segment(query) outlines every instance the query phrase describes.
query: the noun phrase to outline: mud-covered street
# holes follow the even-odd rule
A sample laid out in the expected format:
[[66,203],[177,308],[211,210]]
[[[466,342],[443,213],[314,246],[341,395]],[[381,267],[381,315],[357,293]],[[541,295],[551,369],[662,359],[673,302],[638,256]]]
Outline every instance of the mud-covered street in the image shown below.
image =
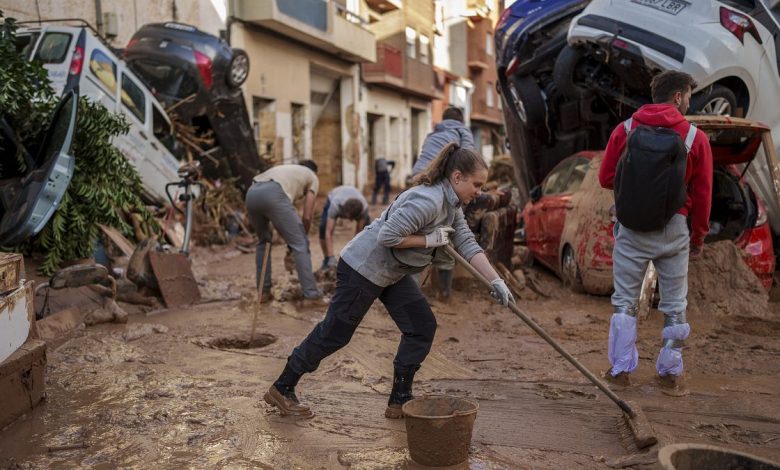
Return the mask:
[[[383,413],[391,384],[393,358],[400,334],[382,306],[376,302],[351,343],[299,383],[299,397],[311,406],[316,416],[305,421],[283,416],[262,401],[262,395],[283,366],[290,351],[325,313],[320,310],[298,309],[292,301],[263,304],[258,316],[257,341],[268,346],[242,350],[221,339],[248,339],[255,308],[254,256],[231,248],[197,249],[192,258],[205,300],[193,307],[134,314],[126,325],[105,324],[83,329],[48,347],[46,402],[0,433],[1,466],[13,468],[117,468],[413,468],[406,446],[405,422],[385,419]],[[469,459],[469,468],[652,468],[658,447],[639,453],[621,422],[619,410],[508,310],[493,303],[488,296],[462,277],[449,304],[432,301],[439,325],[433,350],[421,368],[415,394],[443,393],[475,399],[480,404]],[[709,443],[780,460],[780,306],[771,302],[764,318],[715,314],[691,309],[692,334],[684,355],[690,395],[677,399],[661,393],[653,379],[662,318],[656,310],[639,327],[640,366],[630,388],[613,390],[642,406],[663,444],[675,442]],[[606,350],[610,311],[609,298],[570,294],[551,273],[536,267],[529,271],[548,298],[531,293],[518,304],[597,375],[607,367]],[[283,247],[273,250],[277,296],[283,284]],[[352,230],[348,223],[337,229],[337,243],[343,245]],[[315,244],[312,261],[319,264],[321,256]]]

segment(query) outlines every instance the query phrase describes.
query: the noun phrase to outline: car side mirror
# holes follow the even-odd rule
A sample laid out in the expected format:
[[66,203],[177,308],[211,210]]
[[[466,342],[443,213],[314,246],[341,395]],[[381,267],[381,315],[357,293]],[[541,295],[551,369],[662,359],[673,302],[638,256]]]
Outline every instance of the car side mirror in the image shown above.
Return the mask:
[[542,195],[541,186],[537,185],[530,190],[529,195],[532,203],[536,203],[540,200]]

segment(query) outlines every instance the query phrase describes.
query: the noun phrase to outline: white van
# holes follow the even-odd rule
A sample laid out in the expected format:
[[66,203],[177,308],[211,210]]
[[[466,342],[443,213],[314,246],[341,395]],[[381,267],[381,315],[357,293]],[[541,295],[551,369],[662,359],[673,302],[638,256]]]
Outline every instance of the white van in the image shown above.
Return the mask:
[[64,91],[77,88],[80,95],[101,103],[113,112],[125,114],[130,126],[129,133],[114,138],[113,143],[138,170],[147,199],[157,203],[168,203],[165,188],[166,184],[180,180],[177,171],[181,163],[173,154],[175,141],[169,119],[160,103],[135,75],[97,35],[89,26],[38,25],[37,21],[35,27],[20,27],[17,33],[17,50],[29,59],[39,61],[47,70],[55,92],[61,95]]

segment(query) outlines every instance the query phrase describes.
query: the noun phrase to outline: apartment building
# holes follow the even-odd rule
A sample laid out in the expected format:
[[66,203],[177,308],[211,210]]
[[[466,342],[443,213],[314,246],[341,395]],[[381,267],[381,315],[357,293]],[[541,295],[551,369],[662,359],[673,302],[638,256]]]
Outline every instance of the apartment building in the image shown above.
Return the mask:
[[363,0],[369,23],[367,27],[376,35],[376,61],[372,63],[364,62],[361,67],[364,86],[362,104],[366,114],[365,128],[367,161],[366,176],[369,183],[373,180],[373,162],[380,157],[396,161],[396,169],[390,174],[393,186],[404,186],[405,179],[410,173],[424,137],[431,129],[431,101],[441,96],[441,91],[436,86],[433,66],[434,4],[432,0],[407,1],[395,0]]
[[498,18],[498,6],[495,0],[470,0],[465,15],[468,19],[467,48],[467,57],[470,79],[474,86],[471,103],[471,127],[476,147],[487,161],[492,160],[493,156],[504,153],[503,145],[504,139],[503,116],[501,99],[497,92],[497,75],[495,60],[494,28]]
[[322,192],[341,184],[357,185],[365,183],[365,154],[360,125],[364,118],[359,109],[360,80],[359,62],[375,60],[376,45],[373,33],[367,29],[356,2],[315,0],[235,0],[230,3],[232,19],[229,34],[231,45],[246,50],[251,60],[250,74],[244,86],[244,92],[261,154],[270,155],[279,163],[289,163],[311,158],[318,163]]

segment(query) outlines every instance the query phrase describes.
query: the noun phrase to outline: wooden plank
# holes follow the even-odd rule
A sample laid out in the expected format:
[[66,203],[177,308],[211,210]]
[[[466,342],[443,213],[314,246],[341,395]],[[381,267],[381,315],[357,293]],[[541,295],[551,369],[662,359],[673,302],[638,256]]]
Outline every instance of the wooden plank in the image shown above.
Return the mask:
[[103,232],[117,247],[124,255],[130,257],[135,249],[135,245],[125,237],[115,228],[100,224],[98,224],[100,228]]
[[22,278],[23,264],[23,258],[21,254],[15,253],[0,253],[0,294],[9,292],[19,288],[20,279]]

